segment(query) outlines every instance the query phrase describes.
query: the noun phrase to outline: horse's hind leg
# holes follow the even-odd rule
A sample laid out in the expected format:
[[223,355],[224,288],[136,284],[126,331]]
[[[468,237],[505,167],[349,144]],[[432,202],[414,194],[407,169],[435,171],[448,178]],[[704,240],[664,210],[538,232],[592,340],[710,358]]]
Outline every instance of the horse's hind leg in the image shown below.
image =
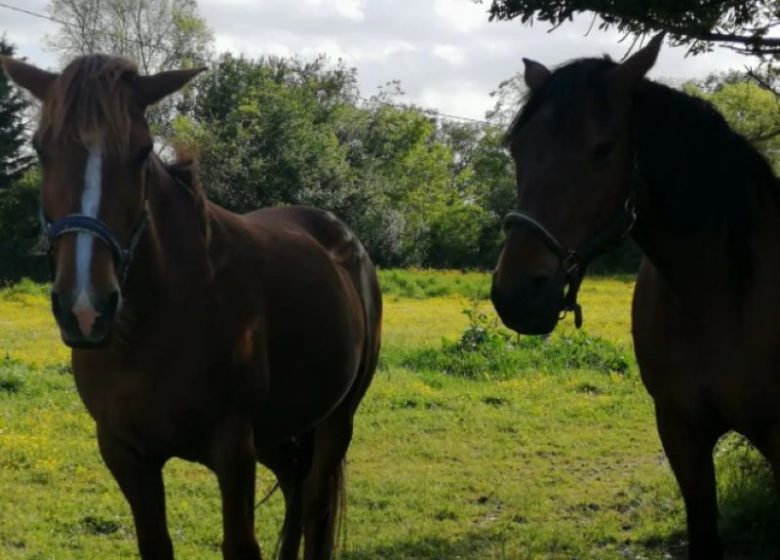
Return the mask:
[[162,475],[162,464],[145,459],[116,439],[98,425],[97,435],[100,451],[105,463],[118,483],[131,508],[134,519],[139,550],[142,560],[173,560],[173,549],[166,522],[165,499]]
[[278,560],[297,560],[303,533],[303,482],[310,465],[310,453],[309,436],[305,435],[271,450],[261,450],[258,454],[258,460],[267,467],[274,472],[285,499],[285,515],[278,548]]
[[304,484],[304,560],[331,560],[335,545],[337,527],[344,497],[344,469],[345,457],[352,435],[352,419],[346,408],[342,406],[314,430],[312,444],[312,461],[310,470]]
[[717,526],[718,511],[713,456],[713,447],[723,432],[710,424],[700,415],[681,412],[673,407],[656,401],[656,415],[659,435],[683,496],[687,517],[689,541],[689,560],[722,560],[723,553]]

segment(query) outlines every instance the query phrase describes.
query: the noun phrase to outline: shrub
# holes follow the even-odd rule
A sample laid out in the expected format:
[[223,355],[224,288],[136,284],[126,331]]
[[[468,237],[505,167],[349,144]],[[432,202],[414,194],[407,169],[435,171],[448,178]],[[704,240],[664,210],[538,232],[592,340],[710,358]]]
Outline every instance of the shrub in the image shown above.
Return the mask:
[[607,341],[580,331],[575,334],[550,337],[528,336],[515,336],[499,328],[496,319],[490,319],[475,306],[466,311],[471,323],[457,342],[444,341],[441,349],[422,349],[410,352],[402,358],[402,365],[416,370],[437,371],[450,375],[473,379],[504,379],[513,377],[525,370],[539,370],[553,372],[575,369],[589,369],[609,373],[614,372],[624,374],[629,370],[629,362],[620,348]]

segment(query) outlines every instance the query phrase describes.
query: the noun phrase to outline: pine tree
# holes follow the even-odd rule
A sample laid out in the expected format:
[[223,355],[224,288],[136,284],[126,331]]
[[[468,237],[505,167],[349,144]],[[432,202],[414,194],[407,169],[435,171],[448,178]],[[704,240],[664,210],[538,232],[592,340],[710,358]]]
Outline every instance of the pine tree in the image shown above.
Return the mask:
[[[28,104],[18,89],[14,87],[4,73],[0,70],[0,190],[5,190],[22,175],[32,162],[33,157],[23,152],[22,147],[27,141],[25,133],[26,131],[25,114]],[[0,54],[11,56],[15,49],[0,36]]]

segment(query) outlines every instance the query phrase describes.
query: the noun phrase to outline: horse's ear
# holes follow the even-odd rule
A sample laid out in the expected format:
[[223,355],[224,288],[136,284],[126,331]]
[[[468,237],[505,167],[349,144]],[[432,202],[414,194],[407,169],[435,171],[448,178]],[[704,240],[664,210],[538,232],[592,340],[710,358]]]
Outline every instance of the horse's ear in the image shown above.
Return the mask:
[[655,63],[664,39],[665,33],[659,33],[650,40],[647,45],[642,48],[616,67],[613,72],[616,83],[627,86],[630,88],[639,83],[642,79]]
[[524,79],[527,86],[533,91],[539,90],[551,75],[550,70],[542,64],[533,60],[527,58],[523,58],[524,67]]
[[202,67],[189,69],[166,71],[147,76],[138,76],[136,83],[136,87],[143,105],[146,106],[153,104],[180,89],[195,77],[207,68]]
[[0,55],[0,64],[12,81],[21,87],[27,90],[40,100],[45,99],[52,84],[57,79],[57,74],[46,71],[8,56],[4,56]]

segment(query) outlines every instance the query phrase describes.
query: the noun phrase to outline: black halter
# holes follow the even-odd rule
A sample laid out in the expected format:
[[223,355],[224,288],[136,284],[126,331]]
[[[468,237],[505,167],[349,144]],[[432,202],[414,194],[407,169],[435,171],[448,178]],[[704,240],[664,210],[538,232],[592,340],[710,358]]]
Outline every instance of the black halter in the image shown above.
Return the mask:
[[47,244],[47,250],[52,278],[55,272],[53,254],[53,243],[57,238],[70,233],[85,233],[91,235],[104,243],[111,252],[114,264],[119,276],[120,288],[124,287],[133,256],[148,225],[147,202],[145,198],[142,212],[135,226],[127,247],[123,248],[117,237],[106,223],[97,218],[82,214],[71,214],[52,223],[44,219],[44,234]]
[[589,263],[611,246],[628,236],[636,222],[636,213],[633,189],[626,199],[622,210],[610,223],[593,238],[576,248],[566,249],[551,232],[530,214],[520,211],[510,211],[504,221],[505,231],[515,226],[523,227],[538,237],[553,254],[558,257],[565,275],[564,287],[568,286],[561,309],[561,319],[570,311],[574,313],[576,327],[580,328],[582,324],[582,308],[577,302],[578,291]]

